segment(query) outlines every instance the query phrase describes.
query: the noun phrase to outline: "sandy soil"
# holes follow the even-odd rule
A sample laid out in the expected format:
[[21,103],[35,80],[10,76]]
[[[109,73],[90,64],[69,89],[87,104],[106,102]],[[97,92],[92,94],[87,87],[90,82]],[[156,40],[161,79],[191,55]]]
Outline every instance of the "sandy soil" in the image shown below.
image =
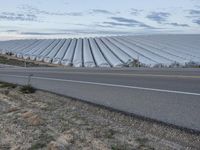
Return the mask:
[[191,150],[200,149],[200,135],[190,133],[159,124],[132,117],[116,112],[95,106],[79,101],[49,93],[41,91],[37,91],[33,94],[24,94],[19,91],[19,87],[8,87],[0,85],[0,150],[36,150],[40,149],[45,150],[68,150],[66,149],[75,150],[122,150],[171,150],[175,149],[180,150],[184,149]]

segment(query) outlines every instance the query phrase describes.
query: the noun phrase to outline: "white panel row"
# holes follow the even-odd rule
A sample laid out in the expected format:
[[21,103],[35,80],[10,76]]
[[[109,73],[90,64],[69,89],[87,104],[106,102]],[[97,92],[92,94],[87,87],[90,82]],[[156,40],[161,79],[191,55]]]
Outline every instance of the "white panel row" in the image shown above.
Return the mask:
[[169,66],[173,64],[178,64],[183,65],[189,62],[194,62],[200,65],[200,35],[144,35],[140,36],[118,36],[112,37],[90,38],[68,39],[46,39],[40,40],[36,39],[18,40],[4,41],[0,41],[0,54],[9,54],[19,58],[25,59],[29,59],[35,61],[43,61],[48,63],[59,64],[68,66],[81,67],[117,67],[130,66],[133,62],[138,61],[143,65],[152,67],[156,65],[160,65]]

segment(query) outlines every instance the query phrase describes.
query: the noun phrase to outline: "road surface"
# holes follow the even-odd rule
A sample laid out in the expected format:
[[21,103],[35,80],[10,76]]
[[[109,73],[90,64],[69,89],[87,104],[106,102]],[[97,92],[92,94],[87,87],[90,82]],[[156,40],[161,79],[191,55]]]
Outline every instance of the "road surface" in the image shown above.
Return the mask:
[[45,90],[64,95],[79,99],[96,104],[101,105],[132,114],[144,117],[185,128],[200,131],[200,69],[149,69],[145,68],[127,69],[93,69],[79,68],[81,69],[73,68],[0,68],[0,80],[10,82],[21,84],[27,84],[28,80],[28,76],[32,75],[31,79],[31,83],[34,87]]

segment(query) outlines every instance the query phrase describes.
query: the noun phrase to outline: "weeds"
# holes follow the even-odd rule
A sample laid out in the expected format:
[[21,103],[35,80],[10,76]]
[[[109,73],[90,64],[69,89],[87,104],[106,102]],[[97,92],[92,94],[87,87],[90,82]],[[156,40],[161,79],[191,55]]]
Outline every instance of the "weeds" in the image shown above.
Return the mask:
[[0,88],[12,88],[13,89],[17,87],[17,85],[15,84],[3,82],[0,82]]
[[28,149],[31,150],[36,150],[46,147],[47,144],[44,142],[38,142],[34,144]]
[[21,87],[20,88],[20,92],[25,93],[23,94],[28,94],[35,93],[36,89],[29,84],[30,85],[25,85]]
[[122,145],[116,144],[118,145],[113,145],[111,146],[111,150],[127,150],[127,149],[126,145]]
[[[28,94],[35,93],[36,89],[29,84],[26,85],[22,86],[21,86],[19,90],[21,92],[25,94]],[[3,82],[0,82],[0,88],[5,88],[14,89],[18,86],[15,84]],[[6,92],[5,94],[7,95]]]
[[43,132],[39,135],[38,139],[39,140],[28,149],[29,150],[36,150],[41,149],[47,146],[49,142],[50,142],[54,140],[54,137],[48,133],[47,132],[46,130],[42,130],[41,132]]
[[200,64],[196,62],[191,61],[185,64],[186,69],[187,68],[200,68]]
[[109,129],[108,132],[107,131],[105,137],[111,139],[109,138],[113,138],[113,137],[116,132],[117,131],[112,130],[114,129]]
[[136,140],[138,143],[143,145],[147,143],[148,141],[148,139],[146,138],[137,138]]
[[138,149],[151,150],[156,150],[154,148],[149,146],[148,144],[149,140],[148,138],[136,138],[135,141],[138,142],[139,146],[138,145]]

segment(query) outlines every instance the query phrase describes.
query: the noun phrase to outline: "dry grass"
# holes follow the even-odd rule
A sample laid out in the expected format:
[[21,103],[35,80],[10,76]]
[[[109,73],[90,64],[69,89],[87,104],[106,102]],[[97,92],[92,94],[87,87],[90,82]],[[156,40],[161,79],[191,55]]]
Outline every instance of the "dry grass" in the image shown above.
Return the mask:
[[24,61],[26,60],[19,59],[11,56],[4,55],[0,55],[0,64],[12,65],[15,66],[24,67],[26,62],[26,67],[51,67],[53,66],[49,64],[36,62],[28,60]]
[[18,86],[16,84],[8,83],[4,82],[0,82],[0,88],[16,88]]
[[[131,150],[135,149],[140,150],[172,150],[181,149],[196,150],[200,149],[200,136],[172,128],[167,126],[152,122],[145,121],[137,118],[132,117],[116,112],[71,99],[40,91],[39,90],[31,94],[25,94],[20,92],[20,87],[13,88],[0,88],[0,149],[2,150],[6,149],[29,150],[60,150],[64,149],[77,150],[87,149],[104,150]],[[8,94],[5,94],[5,90],[9,90]]]

